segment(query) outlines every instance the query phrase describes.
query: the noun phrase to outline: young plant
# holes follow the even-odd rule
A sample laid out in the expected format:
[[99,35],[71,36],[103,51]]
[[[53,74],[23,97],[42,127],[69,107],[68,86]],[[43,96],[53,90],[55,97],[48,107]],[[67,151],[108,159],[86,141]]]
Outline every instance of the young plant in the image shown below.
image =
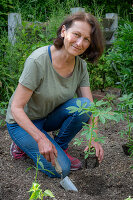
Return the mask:
[[106,100],[106,102],[102,100],[95,102],[91,102],[91,106],[87,107],[86,108],[87,103],[85,103],[81,105],[81,101],[79,100],[77,100],[76,105],[78,106],[71,106],[66,109],[68,109],[70,113],[78,112],[80,114],[78,115],[86,114],[89,116],[92,122],[91,124],[85,123],[83,123],[83,127],[84,131],[81,134],[81,136],[85,135],[86,139],[85,141],[83,138],[79,139],[77,138],[74,144],[81,145],[81,143],[87,143],[88,149],[88,151],[85,151],[85,160],[91,154],[95,154],[95,150],[90,147],[92,146],[91,144],[93,139],[95,142],[99,142],[103,143],[104,141],[104,137],[100,137],[100,136],[96,134],[97,124],[96,118],[98,117],[99,121],[100,120],[104,125],[107,119],[111,120],[115,120],[117,122],[121,119],[121,115],[118,113],[112,111],[112,107],[107,107],[108,102]]
[[130,116],[132,116],[133,112],[133,93],[129,93],[131,94],[126,95],[128,94],[124,94],[121,98],[117,99],[121,102],[118,105],[118,112],[122,114],[124,119],[124,121],[128,122],[127,123],[127,127],[126,125],[127,131],[124,130],[120,131],[121,136],[123,137],[124,133],[126,135],[129,143],[132,143],[133,146],[133,136],[131,135],[131,131],[133,128],[133,122],[131,122]]
[[[40,184],[37,183],[37,178],[38,172],[39,170],[44,170],[49,172],[53,174],[53,175],[55,174],[50,171],[46,169],[45,170],[43,164],[40,160],[40,156],[37,155],[37,165],[36,167],[32,166],[34,167],[30,167],[25,171],[29,171],[31,168],[35,168],[36,172],[35,178],[34,182],[33,182],[31,187],[29,191],[28,192],[30,193],[30,197],[29,200],[34,200],[38,199],[41,200],[45,199],[42,197],[49,197],[53,198],[55,197],[51,191],[50,190],[46,190],[43,192],[41,188],[40,190]],[[42,169],[39,169],[39,164],[41,168]]]
[[129,197],[124,200],[133,200],[133,197],[132,199],[130,195]]

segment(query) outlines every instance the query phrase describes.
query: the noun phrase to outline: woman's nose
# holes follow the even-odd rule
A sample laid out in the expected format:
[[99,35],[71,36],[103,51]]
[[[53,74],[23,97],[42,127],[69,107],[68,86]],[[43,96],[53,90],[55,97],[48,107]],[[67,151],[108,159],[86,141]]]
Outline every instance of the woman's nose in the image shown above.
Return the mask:
[[76,43],[78,46],[82,46],[83,39],[81,37],[77,39]]

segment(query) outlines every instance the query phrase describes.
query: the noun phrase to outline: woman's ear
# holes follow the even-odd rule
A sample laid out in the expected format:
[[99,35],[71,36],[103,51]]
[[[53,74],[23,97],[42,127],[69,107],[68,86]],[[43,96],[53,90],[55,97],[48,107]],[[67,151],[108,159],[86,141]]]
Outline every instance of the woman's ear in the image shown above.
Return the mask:
[[63,37],[64,39],[66,28],[66,27],[67,26],[63,25],[61,31],[61,37]]

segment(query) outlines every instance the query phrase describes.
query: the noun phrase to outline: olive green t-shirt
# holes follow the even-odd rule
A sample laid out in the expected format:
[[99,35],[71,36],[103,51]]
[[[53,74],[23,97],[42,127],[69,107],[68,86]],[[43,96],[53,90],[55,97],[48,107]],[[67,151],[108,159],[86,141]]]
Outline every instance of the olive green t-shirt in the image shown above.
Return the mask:
[[[24,69],[19,80],[19,83],[33,91],[33,93],[29,101],[24,108],[24,110],[27,115],[31,120],[40,119],[45,117],[57,107],[65,102],[70,99],[74,97],[76,90],[80,87],[84,87],[89,86],[89,78],[87,69],[86,62],[81,59],[80,57],[76,57],[74,70],[71,76],[66,78],[63,77],[57,73],[53,67],[48,51],[48,46],[46,46],[38,49],[33,52],[27,59],[24,66]],[[13,98],[13,94],[9,102],[6,118],[6,122],[11,123],[15,123],[15,121],[11,113],[11,103]]]

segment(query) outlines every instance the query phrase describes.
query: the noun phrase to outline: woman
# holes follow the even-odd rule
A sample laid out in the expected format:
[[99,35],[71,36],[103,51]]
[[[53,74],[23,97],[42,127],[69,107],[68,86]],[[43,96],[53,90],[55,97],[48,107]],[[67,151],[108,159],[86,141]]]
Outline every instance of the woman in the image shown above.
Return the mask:
[[[42,47],[34,51],[26,60],[24,68],[15,92],[11,98],[9,104],[6,119],[8,131],[11,137],[14,142],[11,146],[11,153],[13,157],[17,159],[23,157],[27,154],[36,164],[37,160],[37,155],[41,155],[40,157],[45,169],[49,170],[54,173],[54,175],[46,171],[41,170],[51,177],[60,177],[60,174],[57,173],[55,169],[55,157],[56,157],[62,169],[64,177],[69,174],[70,169],[75,170],[81,168],[81,163],[78,159],[73,157],[68,154],[68,144],[82,128],[82,123],[85,122],[92,123],[87,114],[79,115],[78,113],[70,114],[66,108],[70,106],[76,106],[77,98],[73,98],[76,92],[82,103],[87,102],[88,107],[93,100],[92,95],[90,90],[89,79],[85,61],[82,60],[79,56],[93,63],[103,54],[103,46],[102,35],[97,21],[91,14],[85,13],[77,13],[66,18],[57,31],[57,37],[54,42],[54,45]],[[96,150],[96,155],[100,163],[103,159],[103,150],[101,146],[98,142],[92,141],[92,145]],[[52,139],[47,132],[58,130],[60,129],[59,133]]]

